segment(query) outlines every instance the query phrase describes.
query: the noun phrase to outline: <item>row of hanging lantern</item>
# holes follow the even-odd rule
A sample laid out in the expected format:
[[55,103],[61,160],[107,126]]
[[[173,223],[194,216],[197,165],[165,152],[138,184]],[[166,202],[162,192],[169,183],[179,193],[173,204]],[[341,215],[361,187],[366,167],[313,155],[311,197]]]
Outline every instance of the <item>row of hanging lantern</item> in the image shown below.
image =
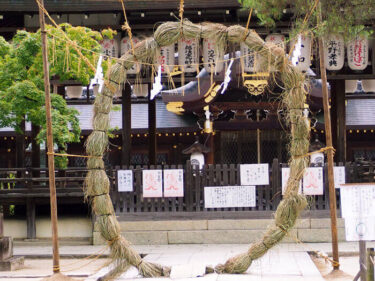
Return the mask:
[[[180,70],[186,73],[193,73],[197,71],[197,66],[199,63],[199,39],[185,39],[181,38],[178,43],[178,65],[183,66]],[[367,38],[363,37],[357,37],[346,44],[348,64],[350,69],[358,71],[364,70],[368,66],[369,52],[369,42]],[[343,36],[339,35],[331,35],[326,38],[324,52],[327,70],[334,71],[342,69],[344,65],[345,55],[345,45]],[[307,35],[301,35],[291,41],[290,46],[294,47],[291,58],[292,62],[302,71],[307,71],[311,65],[312,43],[312,38]],[[216,54],[217,50],[215,41],[210,39],[203,39],[203,55],[204,68],[209,72],[219,72],[223,70],[224,64],[224,49],[220,54]],[[117,39],[106,39],[101,42],[103,53],[108,56],[117,57],[119,53],[122,55],[131,50],[131,44],[129,38],[121,38],[120,45]],[[243,64],[244,72],[257,72],[262,62],[260,55],[255,53],[252,49],[248,48],[246,44],[241,43],[240,47]],[[161,47],[157,60],[157,64],[161,66],[162,73],[168,73],[173,72],[175,63],[175,47],[173,43],[172,45]],[[283,47],[286,51],[286,39],[284,35],[280,34],[270,34],[265,39],[266,42],[271,42]],[[142,65],[136,63],[128,72],[130,74],[138,74]],[[136,37],[133,37],[133,45],[137,44],[140,40]]]

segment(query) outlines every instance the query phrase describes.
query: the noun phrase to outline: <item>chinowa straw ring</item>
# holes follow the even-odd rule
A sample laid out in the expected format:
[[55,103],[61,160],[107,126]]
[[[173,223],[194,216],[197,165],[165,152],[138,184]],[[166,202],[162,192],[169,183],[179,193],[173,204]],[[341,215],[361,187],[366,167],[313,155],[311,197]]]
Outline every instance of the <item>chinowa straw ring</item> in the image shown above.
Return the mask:
[[279,73],[283,85],[282,102],[287,112],[286,120],[290,126],[291,130],[289,148],[291,157],[289,162],[290,168],[290,174],[284,198],[280,203],[275,213],[275,219],[262,238],[251,246],[247,252],[231,258],[224,264],[218,265],[214,268],[207,268],[207,272],[215,271],[219,273],[244,273],[254,260],[264,255],[268,250],[281,241],[294,225],[300,213],[307,205],[306,197],[298,194],[299,182],[308,164],[308,158],[299,156],[308,154],[310,125],[307,117],[303,116],[303,108],[306,101],[307,89],[305,75],[293,66],[287,59],[283,49],[270,43],[265,43],[256,32],[237,25],[227,27],[223,25],[214,23],[195,24],[185,19],[181,22],[167,22],[160,25],[155,32],[153,37],[147,38],[136,45],[133,51],[125,54],[110,68],[107,82],[103,88],[102,93],[95,99],[93,122],[93,131],[86,141],[86,155],[94,157],[88,159],[87,166],[89,170],[85,182],[85,196],[91,198],[93,211],[98,217],[96,224],[102,236],[109,244],[111,251],[111,257],[116,267],[113,273],[113,277],[127,269],[131,265],[137,267],[141,274],[146,277],[168,276],[171,268],[162,266],[142,260],[141,256],[131,247],[129,242],[120,234],[120,226],[116,218],[109,194],[109,179],[105,172],[102,158],[108,149],[108,136],[105,131],[109,129],[109,113],[112,107],[112,98],[117,85],[126,81],[126,73],[133,65],[135,61],[142,63],[153,63],[160,47],[176,43],[182,36],[186,39],[210,39],[216,42],[216,53],[223,53],[227,44],[244,42],[251,49],[270,61],[275,69]]

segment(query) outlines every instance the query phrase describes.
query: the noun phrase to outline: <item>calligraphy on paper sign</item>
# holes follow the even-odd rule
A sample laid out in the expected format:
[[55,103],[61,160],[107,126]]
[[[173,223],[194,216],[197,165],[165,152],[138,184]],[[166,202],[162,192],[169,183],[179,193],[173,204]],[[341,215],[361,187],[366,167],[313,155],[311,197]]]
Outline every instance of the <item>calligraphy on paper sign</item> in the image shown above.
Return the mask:
[[143,170],[142,176],[143,184],[143,197],[162,197],[162,170]]
[[360,184],[352,183],[354,184],[345,184],[341,185],[340,193],[341,203],[341,212],[342,216],[345,220],[345,225],[346,241],[375,240],[375,184],[368,184],[364,183]]
[[343,166],[338,166],[334,167],[334,182],[335,188],[340,188],[341,183],[342,184],[345,184],[345,167]]
[[244,164],[240,165],[240,175],[241,185],[268,185],[269,183],[269,168],[268,164]]
[[204,188],[204,194],[205,208],[219,208],[242,207],[256,207],[256,193],[255,186],[209,186]]
[[164,170],[163,172],[164,186],[164,197],[183,197],[184,195],[183,174],[183,169],[171,169],[169,170]]
[[321,167],[311,167],[306,169],[303,179],[303,193],[306,195],[323,195],[323,168]]
[[[281,171],[282,173],[282,196],[283,194],[284,196],[287,185],[287,182],[289,178],[290,174],[290,168],[286,167],[284,169],[283,167]],[[299,183],[299,188],[298,193],[301,194],[302,192],[302,180],[300,180]]]
[[119,170],[118,169],[117,174],[118,192],[132,192],[133,190],[133,175],[132,170]]

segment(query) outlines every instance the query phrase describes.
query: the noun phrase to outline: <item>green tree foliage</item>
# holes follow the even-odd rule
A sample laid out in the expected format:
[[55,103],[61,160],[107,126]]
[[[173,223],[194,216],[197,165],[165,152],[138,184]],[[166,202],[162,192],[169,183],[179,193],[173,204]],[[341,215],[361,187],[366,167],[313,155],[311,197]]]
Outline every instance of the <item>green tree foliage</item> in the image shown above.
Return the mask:
[[[7,42],[0,36],[0,127],[11,127],[22,134],[20,125],[24,120],[41,127],[37,140],[42,143],[46,137],[46,124],[45,119],[43,67],[40,31],[33,33],[19,30],[10,43]],[[48,35],[48,44],[50,76],[64,80],[78,80],[84,85],[89,84],[90,78],[94,76],[94,71],[83,62],[75,50],[63,37],[62,30],[47,25]],[[65,149],[66,144],[72,142],[79,142],[80,130],[77,110],[68,107],[64,99],[59,94],[51,94],[52,112],[52,122],[54,141],[62,153]],[[84,48],[82,52],[92,65],[96,64],[101,47],[98,41],[103,39],[101,33],[84,27],[73,27],[68,24],[63,24],[62,28],[73,42]],[[113,35],[112,31],[105,34]],[[104,64],[104,70],[108,66]]]
[[375,19],[375,0],[321,0],[321,8],[323,20],[321,25],[317,26],[316,21],[318,9],[316,8],[309,18],[307,22],[303,24],[303,20],[307,14],[311,11],[316,1],[294,0],[238,0],[246,8],[253,8],[261,24],[271,27],[275,26],[276,22],[282,18],[286,10],[291,11],[295,22],[294,26],[297,32],[303,32],[307,30],[313,30],[318,37],[330,33],[338,33],[343,34],[346,40],[360,34],[368,36],[371,32],[365,25],[371,25]]

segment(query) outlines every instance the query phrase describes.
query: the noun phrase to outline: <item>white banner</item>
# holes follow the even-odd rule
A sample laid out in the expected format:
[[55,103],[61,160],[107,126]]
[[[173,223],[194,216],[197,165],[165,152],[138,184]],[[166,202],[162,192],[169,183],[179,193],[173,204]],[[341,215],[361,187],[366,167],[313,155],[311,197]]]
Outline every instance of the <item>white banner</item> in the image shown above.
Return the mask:
[[162,197],[162,170],[143,170],[142,176],[143,184],[143,197]]
[[133,175],[132,170],[119,170],[118,169],[117,174],[118,192],[132,192],[133,190]]
[[215,40],[206,38],[207,39],[203,39],[203,54],[204,68],[205,68],[207,72],[211,72],[213,69],[215,73],[221,72],[223,70],[224,64],[223,60],[224,58],[221,54],[217,54],[216,51],[216,42]]
[[243,164],[241,165],[240,166],[240,175],[241,185],[269,185],[269,168],[268,164]]
[[[290,173],[290,168],[286,167],[284,168],[282,168],[282,179],[281,177],[282,183],[282,195],[286,194],[285,193],[286,188],[288,179],[289,179]],[[301,194],[302,192],[302,180],[300,180],[299,184],[299,188],[298,193]]]
[[324,186],[323,181],[323,168],[321,167],[310,167],[306,169],[303,179],[303,193],[306,195],[323,195]]
[[184,190],[183,173],[183,169],[171,169],[167,170],[163,170],[164,189],[164,197],[183,197],[184,195]]
[[336,166],[338,167],[334,167],[334,180],[335,188],[340,188],[340,185],[346,183],[345,174],[345,167],[343,166]]
[[187,39],[181,38],[178,42],[178,64],[183,67],[183,71],[186,73],[197,72],[197,65],[199,61],[199,56],[198,52],[199,42],[197,38]]
[[204,187],[204,194],[205,208],[220,208],[243,207],[256,207],[256,195],[255,186],[210,186],[208,187]]

